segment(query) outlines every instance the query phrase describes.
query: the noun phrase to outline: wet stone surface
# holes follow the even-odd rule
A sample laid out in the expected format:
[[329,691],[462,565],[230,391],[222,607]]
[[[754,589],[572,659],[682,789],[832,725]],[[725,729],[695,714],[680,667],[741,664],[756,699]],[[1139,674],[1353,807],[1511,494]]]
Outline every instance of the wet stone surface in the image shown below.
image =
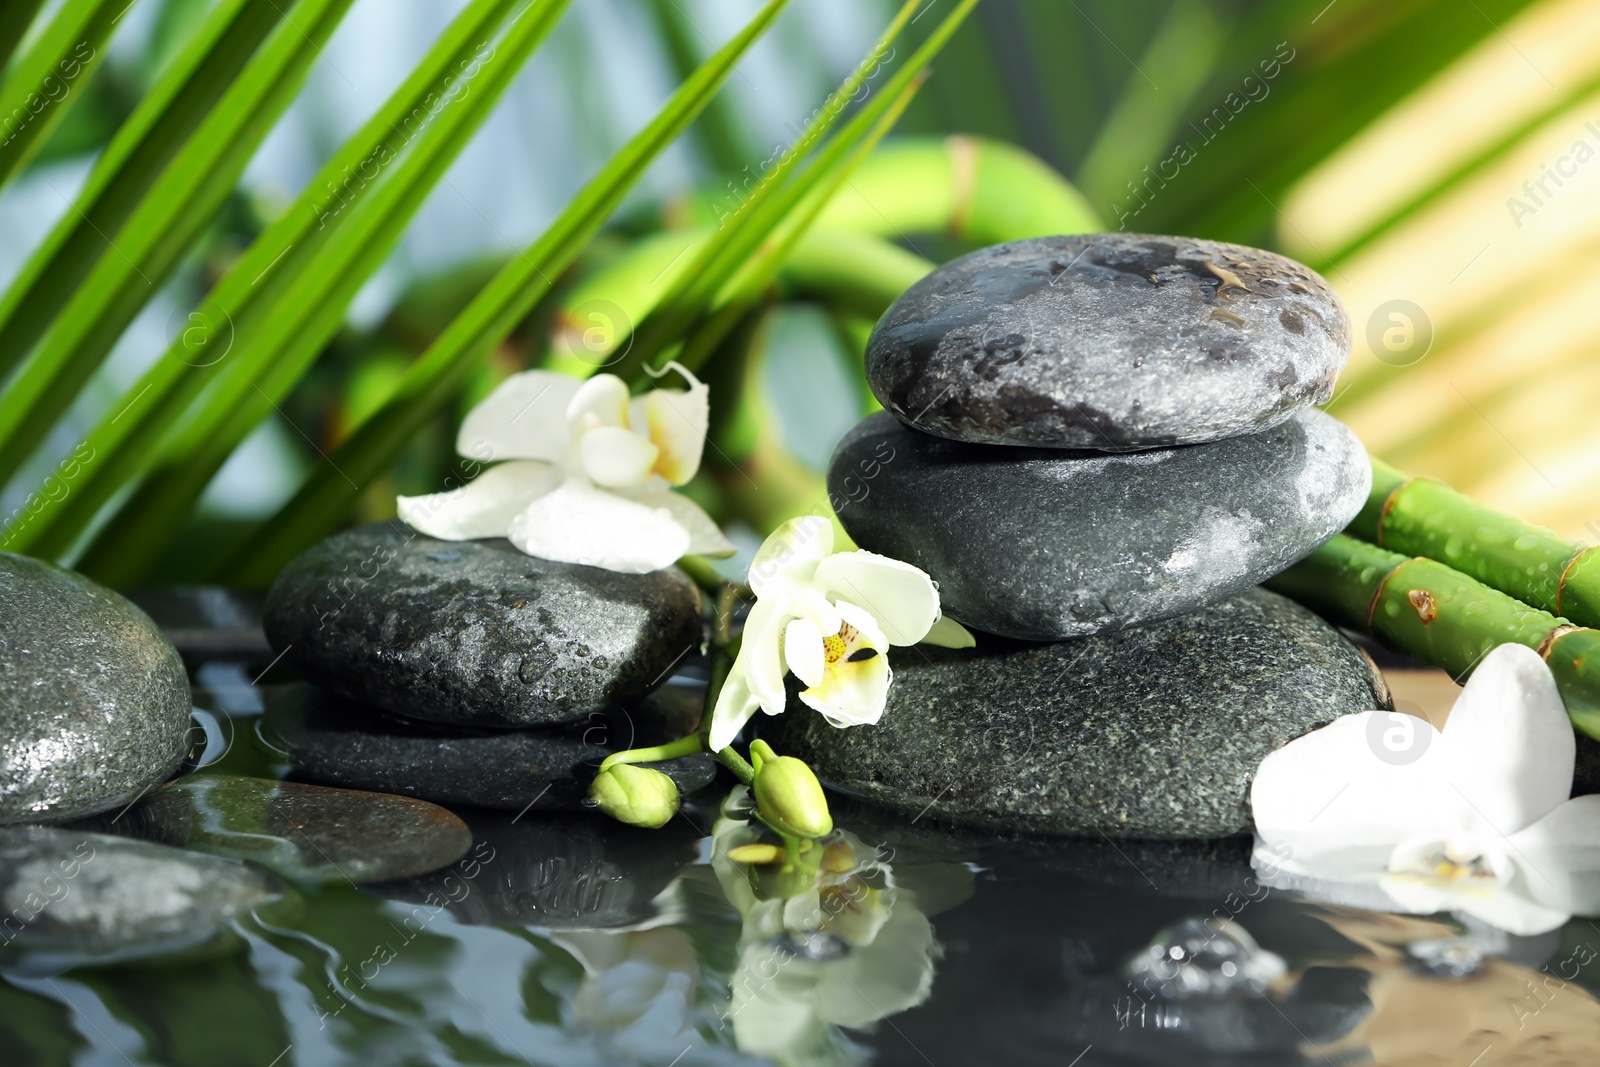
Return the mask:
[[1351,347],[1348,317],[1324,279],[1297,262],[1259,249],[1189,238],[1120,234],[1024,239],[974,252],[939,267],[900,297],[874,330],[866,355],[867,382],[887,410],[923,431],[969,442],[1117,450],[1211,441],[1270,428],[1307,406],[1326,401]]
[[841,441],[830,465],[829,488],[844,527],[861,547],[915,564],[939,582],[942,610],[970,627],[1010,637],[1045,641],[1085,635],[1175,616],[1221,600],[1267,579],[1305,556],[1344,527],[1366,500],[1371,474],[1365,451],[1354,434],[1336,420],[1313,409],[1267,432],[1204,445],[1112,455],[965,445],[909,430],[884,412],[866,418]]
[[44,827],[19,827],[0,830],[0,911],[3,915],[0,958],[7,970],[51,972],[85,959],[101,963],[196,949],[218,938],[233,918],[275,897],[279,891],[271,876],[243,864],[151,843],[72,829]]
[[184,667],[175,649],[145,614],[122,596],[82,576],[30,558],[0,552],[0,786],[0,823],[61,821],[122,805],[176,772],[188,751],[191,699]]
[[613,702],[642,698],[701,643],[700,593],[689,578],[675,567],[637,576],[525,556],[503,539],[456,543],[429,539],[396,522],[364,527],[335,536],[301,555],[280,574],[268,597],[264,622],[269,642],[306,678],[340,695],[407,717],[455,725],[506,727],[574,723]]
[[188,778],[145,798],[112,819],[103,816],[89,824],[89,828],[257,863],[295,882],[379,882],[423,874],[451,864],[467,852],[472,838],[465,824],[447,809],[411,797],[224,775],[202,774]]
[[757,724],[778,751],[806,759],[824,779],[902,812],[1006,830],[1116,838],[1213,838],[1250,831],[1249,783],[1265,754],[1343,714],[1389,705],[1387,689],[1363,653],[1315,615],[1274,593],[1255,590],[1183,618],[1074,641],[1038,645],[985,637],[975,650],[951,650],[926,647],[897,651],[886,713],[873,729],[836,729],[792,699],[789,713]]
[[[585,721],[561,730],[452,730],[399,718],[325,694],[306,684],[286,688],[268,705],[263,724],[265,740],[283,751],[300,775],[325,784],[413,796],[448,805],[460,804],[507,810],[570,810],[581,807],[599,763],[612,751],[657,742],[686,713],[673,686],[632,709],[613,708],[592,713]],[[712,757],[699,755],[652,765],[673,777],[683,796],[705,787],[716,776]]]

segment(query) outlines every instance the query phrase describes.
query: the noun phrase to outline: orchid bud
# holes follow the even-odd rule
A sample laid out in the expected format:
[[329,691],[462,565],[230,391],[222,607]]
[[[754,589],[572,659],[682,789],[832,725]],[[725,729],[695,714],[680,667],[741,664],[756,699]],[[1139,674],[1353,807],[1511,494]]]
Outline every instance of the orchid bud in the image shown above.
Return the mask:
[[660,771],[624,763],[619,763],[600,772],[593,781],[589,795],[605,813],[624,823],[651,828],[660,828],[676,814],[679,804],[678,788],[672,779]]
[[753,790],[761,816],[780,832],[803,839],[820,838],[832,833],[833,823],[825,794],[816,776],[805,762],[796,758],[778,756],[764,741],[752,743],[751,750],[755,771]]

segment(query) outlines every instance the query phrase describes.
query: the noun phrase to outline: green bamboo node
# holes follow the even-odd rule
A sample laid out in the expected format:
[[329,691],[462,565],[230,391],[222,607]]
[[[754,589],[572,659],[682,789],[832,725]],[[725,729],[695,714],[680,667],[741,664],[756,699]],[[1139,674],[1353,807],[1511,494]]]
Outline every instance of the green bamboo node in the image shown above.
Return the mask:
[[1368,501],[1348,530],[1358,537],[1397,552],[1438,560],[1482,583],[1550,613],[1586,627],[1600,626],[1600,550],[1560,537],[1552,531],[1482,505],[1435,479],[1408,476],[1374,459],[1374,482]]
[[1600,631],[1574,626],[1568,620],[1533,607],[1435,559],[1408,556],[1346,535],[1338,535],[1304,560],[1264,584],[1299,601],[1341,625],[1366,632],[1422,662],[1447,671],[1461,683],[1484,657],[1502,643],[1518,643],[1537,650],[1548,663],[1575,728],[1600,739]]

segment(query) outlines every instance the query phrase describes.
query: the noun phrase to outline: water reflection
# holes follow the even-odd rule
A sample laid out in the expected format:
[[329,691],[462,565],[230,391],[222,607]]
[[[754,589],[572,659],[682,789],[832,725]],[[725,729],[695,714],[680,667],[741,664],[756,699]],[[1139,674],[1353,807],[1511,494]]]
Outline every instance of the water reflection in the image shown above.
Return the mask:
[[715,808],[692,807],[664,833],[634,830],[585,814],[462,811],[474,841],[464,858],[435,875],[359,888],[343,883],[307,887],[293,910],[261,911],[239,922],[232,954],[41,976],[10,973],[0,985],[0,1064],[288,1067],[329,1064],[715,1065],[1012,1064],[1281,1064],[1590,1063],[1600,1042],[1600,931],[1579,920],[1539,937],[1514,937],[1473,922],[1382,914],[1353,906],[1313,903],[1254,879],[1247,842],[1176,844],[1051,841],[941,829],[842,805],[841,831],[784,865],[778,840],[750,818],[742,788]]

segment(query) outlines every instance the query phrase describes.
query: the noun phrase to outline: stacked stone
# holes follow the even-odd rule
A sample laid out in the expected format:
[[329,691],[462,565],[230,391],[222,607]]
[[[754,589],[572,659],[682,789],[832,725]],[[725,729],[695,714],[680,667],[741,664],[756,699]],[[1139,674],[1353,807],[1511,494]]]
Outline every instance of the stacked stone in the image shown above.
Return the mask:
[[[523,812],[581,808],[598,765],[612,751],[667,742],[693,730],[700,716],[701,687],[664,685],[670,675],[699,660],[703,639],[702,598],[691,578],[675,567],[637,576],[529,557],[503,539],[448,543],[425,536],[396,521],[347,530],[306,551],[283,569],[268,595],[263,626],[281,660],[307,680],[278,693],[264,711],[265,735],[305,778],[328,785],[401,794],[440,803]],[[715,762],[703,754],[660,763],[685,796],[712,782]]]
[[778,745],[812,761],[823,776],[891,806],[1009,829],[1138,837],[1213,837],[1249,829],[1248,778],[1266,752],[1344,713],[1388,705],[1382,681],[1362,652],[1298,605],[1253,587],[1307,555],[1343,528],[1364,503],[1372,475],[1354,433],[1320,410],[1350,351],[1349,318],[1326,281],[1301,264],[1262,250],[1188,238],[1110,234],[1029,239],[979,251],[944,265],[906,292],[875,327],[865,359],[869,385],[886,410],[862,421],[836,449],[828,484],[841,523],[861,547],[921,566],[939,585],[944,613],[980,633],[975,650],[916,649],[897,654],[888,712],[874,730],[834,731],[813,717],[784,716]]

